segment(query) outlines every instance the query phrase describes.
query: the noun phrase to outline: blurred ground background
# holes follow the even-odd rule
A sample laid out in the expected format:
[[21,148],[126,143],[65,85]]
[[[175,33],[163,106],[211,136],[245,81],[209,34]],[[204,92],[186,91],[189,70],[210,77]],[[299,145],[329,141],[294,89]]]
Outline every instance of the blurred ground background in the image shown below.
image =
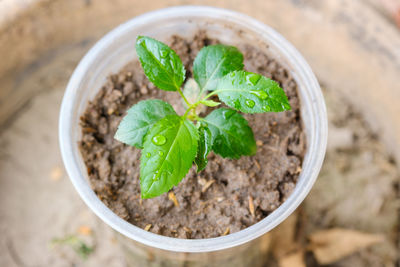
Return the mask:
[[271,234],[273,245],[268,256],[270,266],[290,267],[315,266],[343,266],[350,267],[377,266],[400,267],[400,104],[400,0],[354,0],[350,1],[330,0],[283,0],[223,1],[155,0],[151,2],[120,0],[112,1],[70,0],[0,0],[0,235],[0,266],[126,266],[125,261],[111,229],[97,218],[84,204],[74,190],[65,173],[58,148],[57,129],[59,107],[66,84],[76,64],[93,43],[105,33],[123,21],[147,11],[172,5],[199,4],[223,7],[243,12],[260,20],[275,28],[297,47],[316,73],[324,91],[329,115],[329,143],[326,159],[319,178],[311,193],[301,207]]

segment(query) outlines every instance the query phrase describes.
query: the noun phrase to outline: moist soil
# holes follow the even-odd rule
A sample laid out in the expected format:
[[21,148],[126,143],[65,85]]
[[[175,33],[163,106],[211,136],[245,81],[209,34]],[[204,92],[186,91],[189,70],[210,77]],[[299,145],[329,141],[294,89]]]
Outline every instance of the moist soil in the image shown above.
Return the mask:
[[[215,237],[239,231],[263,219],[282,204],[292,192],[298,179],[306,147],[299,107],[300,103],[297,93],[297,84],[289,72],[272,57],[253,45],[238,46],[244,55],[245,70],[262,74],[279,82],[289,98],[293,110],[279,113],[251,114],[244,115],[252,128],[257,142],[257,153],[253,156],[242,157],[238,160],[225,159],[210,152],[207,168],[198,174],[193,166],[182,182],[168,193],[152,199],[141,199],[139,181],[140,149],[122,144],[113,138],[119,123],[128,108],[144,99],[162,99],[172,104],[178,114],[183,114],[184,110],[179,94],[160,90],[150,83],[144,74],[138,61],[131,62],[117,74],[110,75],[103,87],[88,106],[81,118],[82,134],[80,149],[86,165],[92,187],[99,198],[120,217],[139,227],[158,234],[172,237],[197,239]],[[187,78],[192,77],[192,63],[199,50],[204,46],[217,43],[219,40],[209,39],[205,32],[198,32],[193,39],[189,40],[173,35],[168,43],[182,59],[187,71]],[[210,110],[204,110],[202,116]]]

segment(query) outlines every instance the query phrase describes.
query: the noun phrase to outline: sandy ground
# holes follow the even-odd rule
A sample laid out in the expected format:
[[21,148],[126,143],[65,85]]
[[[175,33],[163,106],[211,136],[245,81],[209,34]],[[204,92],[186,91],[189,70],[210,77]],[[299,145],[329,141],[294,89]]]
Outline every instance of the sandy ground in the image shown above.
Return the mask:
[[[123,266],[123,258],[113,237],[113,231],[96,217],[86,206],[75,191],[64,170],[58,146],[58,112],[66,83],[78,59],[81,55],[82,49],[73,49],[66,52],[58,65],[51,63],[33,78],[33,85],[44,88],[16,117],[14,121],[0,134],[0,197],[1,201],[0,212],[0,232],[2,236],[0,243],[0,266],[71,266],[76,263],[80,263],[84,266],[97,266],[101,265],[116,266]],[[51,241],[56,238],[62,239],[75,234],[89,246],[94,246],[94,251],[84,263],[82,258],[71,248],[76,245],[66,241],[58,245]],[[53,71],[54,75],[49,76],[42,74],[51,68],[60,72]],[[91,229],[91,233],[86,230],[87,228]],[[26,82],[32,84],[32,80]]]
[[[87,47],[87,43],[64,49],[57,60],[50,60],[26,79],[21,86],[36,86],[40,92],[20,111],[0,134],[0,233],[2,237],[0,241],[0,266],[125,266],[124,257],[120,251],[112,230],[95,216],[85,205],[74,190],[64,170],[58,147],[57,133],[58,113],[66,83],[75,65]],[[397,266],[400,248],[395,246],[398,241],[400,197],[398,192],[400,176],[393,159],[384,149],[376,135],[371,132],[360,114],[351,108],[331,87],[324,91],[329,111],[330,129],[328,153],[320,176],[312,192],[295,215],[296,224],[291,225],[297,236],[288,238],[288,242],[296,245],[294,250],[299,256],[300,262],[307,262],[307,266],[319,266],[314,254],[308,250],[310,236],[319,230],[336,228],[351,229],[365,233],[371,233],[383,235],[385,240],[372,246],[367,244],[354,248],[350,256],[341,257],[329,266]],[[283,249],[273,254],[272,264],[282,263],[282,259],[291,253]],[[286,231],[286,226],[282,226],[275,231]],[[46,75],[50,69],[54,75]]]
[[[270,266],[288,267],[319,266],[342,267],[400,267],[400,168],[384,147],[381,137],[399,126],[388,123],[398,118],[395,112],[386,112],[398,107],[391,98],[398,82],[398,29],[388,27],[384,22],[397,14],[382,10],[386,18],[382,20],[367,12],[360,14],[358,1],[293,1],[256,1],[257,5],[238,5],[237,1],[217,1],[217,5],[234,9],[238,8],[280,30],[306,56],[322,83],[328,108],[330,126],[328,151],[322,171],[311,193],[295,214],[274,230],[271,236],[274,245],[267,256]],[[61,31],[58,38],[65,37],[69,42],[51,43],[58,41],[56,34],[48,36],[34,27],[15,32],[27,35],[25,53],[35,52],[29,44],[39,42],[40,51],[46,50],[45,56],[19,73],[13,86],[2,85],[2,91],[28,96],[33,95],[26,104],[13,100],[9,104],[19,109],[0,130],[0,257],[0,266],[101,266],[122,267],[127,265],[113,231],[90,211],[76,193],[65,172],[58,147],[58,135],[57,128],[59,107],[66,84],[77,63],[94,41],[88,33],[97,29],[97,35],[116,23],[148,10],[148,2],[137,6],[133,13],[127,9],[125,0],[109,2],[79,1],[62,2],[85,7],[65,9],[74,11],[64,18],[68,21],[77,21],[73,31]],[[380,132],[366,123],[364,118],[378,112],[387,130]],[[367,96],[361,113],[349,103],[358,99],[356,93]],[[381,8],[399,0],[367,0]],[[16,44],[4,42],[10,54],[20,53],[20,49],[9,49]],[[275,10],[285,8],[292,15],[282,18]],[[121,14],[117,19],[114,13],[101,13],[104,6]],[[58,14],[59,5],[55,5],[55,10],[43,9],[44,14]],[[0,22],[12,18],[14,10],[7,9],[9,16],[0,18]],[[104,21],[95,20],[97,12],[104,15]],[[200,1],[176,1],[177,5]],[[28,5],[33,0],[22,0],[17,2]],[[164,7],[163,1],[158,1],[157,7]],[[386,25],[387,31],[376,31]],[[46,20],[41,27],[52,24]],[[212,0],[200,4],[215,4]],[[337,47],[341,53],[331,53]],[[92,13],[85,8],[92,5]],[[49,42],[54,47],[47,51]],[[0,1],[4,5],[13,1]],[[75,19],[80,15],[85,21]],[[35,21],[30,16],[24,19]],[[388,51],[394,52],[387,58]],[[76,11],[82,12],[74,17]],[[372,102],[376,104],[367,107]]]

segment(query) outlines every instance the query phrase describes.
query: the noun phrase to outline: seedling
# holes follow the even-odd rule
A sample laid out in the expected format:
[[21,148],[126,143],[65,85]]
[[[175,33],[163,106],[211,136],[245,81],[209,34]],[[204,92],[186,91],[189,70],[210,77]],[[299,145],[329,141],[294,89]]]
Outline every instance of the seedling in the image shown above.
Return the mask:
[[[141,101],[129,109],[126,115],[121,122],[115,135],[116,139],[126,144],[142,149],[140,168],[141,198],[150,198],[158,196],[168,191],[182,180],[195,161],[198,173],[207,166],[207,156],[211,150],[223,157],[237,159],[244,155],[248,156],[256,154],[256,145],[253,133],[246,120],[238,111],[249,113],[279,112],[291,109],[286,95],[278,83],[259,74],[243,71],[243,56],[237,48],[220,44],[207,46],[201,49],[194,61],[193,70],[194,80],[188,79],[182,91],[181,87],[184,81],[186,72],[181,60],[175,52],[165,44],[149,37],[139,36],[136,42],[136,50],[145,74],[152,83],[161,90],[178,92],[183,100],[186,110],[182,117],[178,115],[170,104],[161,100],[153,99]],[[216,107],[222,103],[231,108],[223,107],[214,110],[205,117],[200,117],[200,106]]]
[[51,241],[51,245],[66,245],[72,247],[72,248],[83,260],[87,260],[90,255],[94,252],[95,248],[94,246],[90,246],[88,245],[76,235],[69,235],[63,238],[55,238]]

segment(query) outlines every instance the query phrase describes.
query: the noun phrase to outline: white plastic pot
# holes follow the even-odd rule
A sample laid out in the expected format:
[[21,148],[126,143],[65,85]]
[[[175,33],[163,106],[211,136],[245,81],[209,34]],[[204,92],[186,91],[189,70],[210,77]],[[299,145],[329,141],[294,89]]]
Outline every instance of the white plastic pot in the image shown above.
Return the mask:
[[[269,27],[243,14],[217,8],[193,6],[185,6],[164,9],[148,13],[133,19],[119,26],[102,38],[83,58],[74,72],[67,87],[62,104],[59,125],[59,136],[62,155],[69,177],[82,198],[90,208],[107,224],[120,233],[121,242],[128,251],[129,258],[135,266],[170,266],[233,266],[256,266],[262,264],[265,254],[265,234],[275,227],[291,214],[300,204],[310,191],[319,173],[325,153],[327,138],[327,116],[323,97],[318,83],[308,64],[294,47],[278,33]],[[189,38],[199,29],[205,29],[210,37],[219,39],[223,43],[234,45],[250,43],[266,50],[291,72],[297,83],[301,102],[301,112],[307,139],[307,150],[298,182],[292,194],[282,205],[263,220],[241,231],[225,236],[214,238],[193,240],[173,238],[154,234],[137,227],[120,218],[101,202],[89,185],[87,171],[78,147],[78,142],[81,137],[79,118],[85,109],[87,102],[95,96],[111,73],[116,73],[125,65],[136,58],[134,46],[137,35],[146,35],[164,41],[176,34]]]

